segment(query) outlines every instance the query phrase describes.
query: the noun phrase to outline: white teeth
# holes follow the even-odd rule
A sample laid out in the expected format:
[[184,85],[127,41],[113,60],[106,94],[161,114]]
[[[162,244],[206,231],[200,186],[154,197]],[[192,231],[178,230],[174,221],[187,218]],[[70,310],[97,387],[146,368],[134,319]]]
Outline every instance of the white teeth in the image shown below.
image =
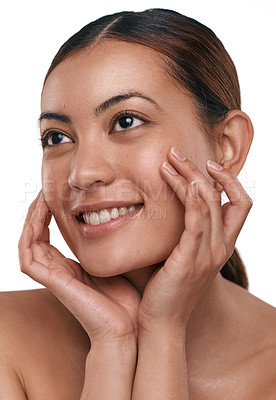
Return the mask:
[[132,205],[128,207],[128,212],[131,213],[129,212],[134,212],[136,208],[134,205]]
[[100,223],[104,223],[109,221],[111,220],[110,213],[108,210],[104,209],[105,210],[101,210],[99,215],[100,221]]
[[120,216],[125,215],[129,212],[128,211],[127,207],[121,207],[120,206],[119,211]]
[[89,212],[83,213],[83,219],[86,224],[95,225],[96,225],[110,221],[111,219],[115,219],[119,217],[120,216],[133,212],[136,210],[137,206],[133,205],[132,205],[128,207],[112,208],[111,212],[110,212],[106,209],[100,211],[99,213],[95,212]]
[[83,218],[86,224],[96,225],[100,224],[99,214],[97,212],[93,212],[91,213],[85,213],[83,214]]
[[110,212],[111,219],[115,219],[115,218],[119,217],[119,212],[118,208],[112,208],[111,213]]

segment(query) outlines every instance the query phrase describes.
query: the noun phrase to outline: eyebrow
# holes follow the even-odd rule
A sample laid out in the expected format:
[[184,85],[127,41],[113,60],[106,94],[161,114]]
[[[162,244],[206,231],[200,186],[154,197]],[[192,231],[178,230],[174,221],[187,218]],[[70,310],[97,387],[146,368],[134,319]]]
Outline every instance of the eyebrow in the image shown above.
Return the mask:
[[[98,116],[109,108],[126,100],[132,98],[136,97],[141,98],[148,101],[160,110],[161,108],[156,101],[147,96],[144,95],[138,92],[130,92],[116,95],[106,100],[94,109],[94,115]],[[71,121],[70,117],[64,114],[55,112],[43,112],[38,119],[38,124],[40,125],[42,120],[56,120],[70,125]]]
[[154,105],[160,110],[161,110],[161,108],[156,101],[147,96],[144,95],[138,92],[129,92],[122,94],[116,95],[110,98],[102,103],[97,107],[95,108],[94,113],[97,116],[104,112],[105,111],[112,106],[120,103],[126,100],[131,98],[136,97],[144,99],[148,101]]
[[45,119],[50,120],[57,120],[61,122],[63,122],[69,124],[71,123],[71,118],[66,115],[61,113],[51,112],[43,112],[38,119],[38,123],[40,126],[41,121]]

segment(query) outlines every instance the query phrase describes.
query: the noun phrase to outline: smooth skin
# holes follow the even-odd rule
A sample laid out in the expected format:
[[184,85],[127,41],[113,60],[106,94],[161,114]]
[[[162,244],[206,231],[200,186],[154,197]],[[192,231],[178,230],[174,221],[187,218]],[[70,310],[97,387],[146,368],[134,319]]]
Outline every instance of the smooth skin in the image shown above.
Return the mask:
[[[101,281],[83,273],[79,264],[65,258],[54,248],[49,245],[48,226],[48,208],[42,194],[38,199],[35,210],[26,224],[21,238],[20,249],[21,269],[49,288],[78,319],[88,334],[92,348],[88,355],[84,388],[81,398],[86,399],[114,398],[123,399],[134,398],[134,399],[155,398],[189,399],[189,390],[185,351],[185,330],[191,312],[200,295],[210,280],[214,278],[233,250],[233,245],[251,206],[251,201],[231,173],[224,171],[215,171],[208,166],[210,173],[224,188],[231,202],[220,208],[220,196],[216,189],[197,172],[193,163],[184,160],[184,166],[177,162],[173,163],[182,175],[171,175],[164,167],[162,171],[166,180],[176,192],[185,207],[185,228],[179,243],[165,263],[148,283],[140,303],[137,291],[122,277],[118,283],[116,278],[110,279],[109,284],[113,288],[107,290]],[[139,354],[137,368],[135,374],[137,330],[139,332]],[[121,292],[127,297],[129,303],[121,300]],[[206,198],[201,197],[201,185],[205,189],[202,195]],[[196,177],[201,179],[202,184],[197,184]],[[157,350],[155,357],[149,356]],[[104,378],[110,383],[104,385]],[[234,224],[227,223],[234,220]],[[150,373],[151,379],[147,382]]]
[[[165,75],[159,55],[143,46],[111,41],[70,58],[58,66],[47,79],[42,96],[42,112],[61,112],[70,117],[70,123],[46,118],[41,121],[42,134],[51,128],[63,133],[62,143],[44,148],[42,172],[43,190],[30,208],[19,244],[21,270],[48,289],[2,295],[1,314],[5,330],[0,343],[3,356],[0,365],[1,398],[28,399],[157,399],[273,399],[275,395],[275,334],[276,322],[275,309],[252,296],[245,290],[222,278],[219,271],[231,254],[252,203],[236,177],[244,162],[251,143],[253,131],[249,118],[240,110],[232,111],[218,128],[220,139],[216,142],[209,140],[197,119],[194,104],[190,97]],[[126,199],[145,202],[142,217],[137,218],[105,236],[93,240],[83,236],[69,211],[80,203],[123,198],[126,192]],[[64,237],[81,263],[66,259],[49,241],[50,215],[54,215]],[[98,116],[90,112],[103,101],[121,92],[138,92],[142,89],[163,111],[159,112],[151,102],[135,97],[113,105]],[[130,109],[147,119],[147,123],[138,118],[133,120],[134,125],[122,132],[115,129],[110,133],[108,122],[114,114]],[[167,210],[166,218],[153,219],[151,210]],[[230,202],[221,207],[219,191],[224,188]],[[187,159],[178,160],[170,148],[183,152]],[[119,189],[125,185],[132,190],[122,193]],[[164,160],[172,168],[168,173]]]

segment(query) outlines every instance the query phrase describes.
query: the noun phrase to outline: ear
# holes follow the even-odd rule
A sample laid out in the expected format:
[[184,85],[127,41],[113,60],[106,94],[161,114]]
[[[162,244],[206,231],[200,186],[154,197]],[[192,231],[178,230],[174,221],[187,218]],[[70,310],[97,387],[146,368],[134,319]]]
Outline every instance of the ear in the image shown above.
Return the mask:
[[240,110],[235,110],[229,112],[225,120],[221,124],[219,129],[220,133],[219,145],[220,151],[218,162],[225,168],[230,170],[233,174],[237,176],[241,170],[244,164],[250,148],[253,139],[254,131],[252,123],[248,115]]

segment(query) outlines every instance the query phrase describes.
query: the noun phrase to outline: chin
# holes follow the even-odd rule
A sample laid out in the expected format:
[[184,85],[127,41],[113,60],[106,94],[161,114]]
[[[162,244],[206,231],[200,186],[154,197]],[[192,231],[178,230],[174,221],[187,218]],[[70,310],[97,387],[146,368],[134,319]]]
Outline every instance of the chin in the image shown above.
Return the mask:
[[130,255],[128,251],[123,254],[118,255],[117,253],[114,255],[106,254],[104,257],[91,260],[91,256],[83,257],[79,257],[76,255],[83,269],[89,274],[93,276],[101,278],[108,277],[125,274],[130,272],[139,271],[148,267],[152,268],[154,265],[158,266],[165,262],[172,250],[173,249],[165,249],[157,254],[153,254],[152,250],[148,252],[146,251],[141,252],[140,256],[138,257],[137,251],[131,254]]

